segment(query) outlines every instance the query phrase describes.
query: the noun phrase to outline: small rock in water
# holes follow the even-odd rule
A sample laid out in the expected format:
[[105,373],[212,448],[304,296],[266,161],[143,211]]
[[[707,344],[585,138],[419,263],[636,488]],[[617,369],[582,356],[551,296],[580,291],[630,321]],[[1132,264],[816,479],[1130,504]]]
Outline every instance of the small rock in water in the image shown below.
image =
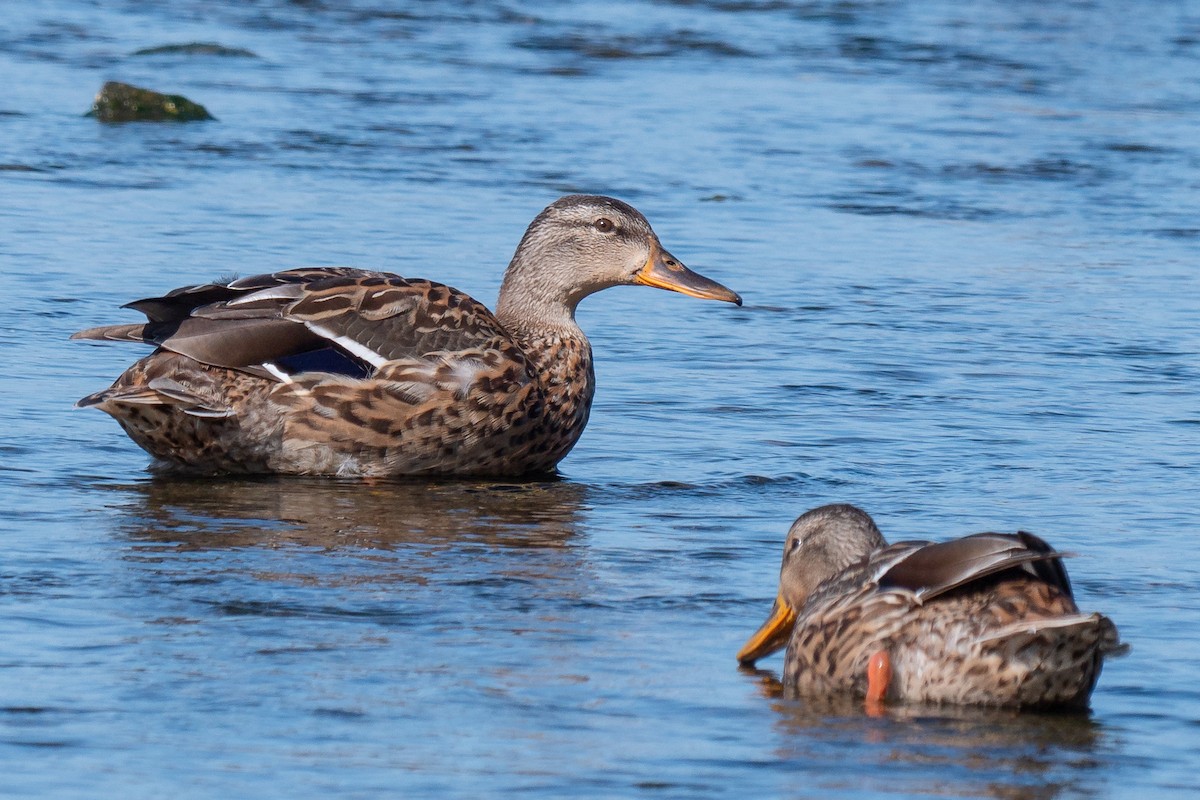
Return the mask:
[[216,43],[204,42],[191,42],[180,44],[172,44],[140,49],[131,54],[135,56],[166,55],[206,55],[226,57],[235,57],[258,58],[254,52],[242,48],[228,47]]
[[168,95],[118,82],[111,81],[104,84],[87,115],[95,117],[102,122],[157,121],[189,121],[215,119],[204,107],[179,95]]

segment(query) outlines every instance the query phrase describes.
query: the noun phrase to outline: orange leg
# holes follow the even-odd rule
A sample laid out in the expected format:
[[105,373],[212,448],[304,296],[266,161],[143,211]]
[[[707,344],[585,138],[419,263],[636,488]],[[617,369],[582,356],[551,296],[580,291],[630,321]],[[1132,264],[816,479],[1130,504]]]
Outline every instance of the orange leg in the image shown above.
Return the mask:
[[880,704],[885,700],[892,676],[892,670],[889,653],[885,650],[881,650],[874,653],[869,660],[867,670],[868,686],[866,698],[868,705]]

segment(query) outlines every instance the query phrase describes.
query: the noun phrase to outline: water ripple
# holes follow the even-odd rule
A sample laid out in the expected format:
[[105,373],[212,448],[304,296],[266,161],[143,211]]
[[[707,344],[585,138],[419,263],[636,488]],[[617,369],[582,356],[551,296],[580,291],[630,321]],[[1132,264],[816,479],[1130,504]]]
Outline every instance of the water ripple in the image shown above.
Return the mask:
[[[1031,797],[1186,796],[1195,781],[1200,694],[1193,689],[1200,617],[1195,466],[1200,462],[1195,198],[1200,24],[1188,3],[1132,14],[1124,3],[919,4],[845,0],[634,0],[626,5],[378,2],[62,2],[9,4],[0,37],[3,269],[0,514],[0,730],[7,792],[30,797],[161,796],[440,796],[889,797],[903,795]],[[556,480],[512,483],[166,479],[145,473],[147,459],[104,414],[69,409],[146,351],[67,342],[72,330],[117,320],[121,302],[213,276],[321,263],[355,264],[447,281],[490,303],[524,227],[555,193],[614,192],[643,209],[672,253],[745,294],[741,310],[647,289],[602,292],[578,308],[595,350],[598,388],[587,431]],[[864,505],[893,540],[1027,528],[1078,554],[1070,565],[1080,605],[1110,613],[1134,651],[1105,667],[1088,716],[1011,715],[972,710],[896,708],[872,718],[855,702],[784,702],[776,669],[738,671],[733,654],[771,606],[786,527],[806,508],[837,500]],[[214,110],[219,123],[103,126],[81,115],[107,76],[184,94]]]

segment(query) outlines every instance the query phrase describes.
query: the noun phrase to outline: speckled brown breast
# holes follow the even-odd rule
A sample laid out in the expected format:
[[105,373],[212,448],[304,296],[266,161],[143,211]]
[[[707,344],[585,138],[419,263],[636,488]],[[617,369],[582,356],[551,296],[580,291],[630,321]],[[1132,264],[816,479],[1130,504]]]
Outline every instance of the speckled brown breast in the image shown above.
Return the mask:
[[270,465],[272,471],[376,475],[457,475],[510,476],[550,472],[576,443],[586,424],[594,388],[590,351],[586,340],[558,340],[528,356],[517,348],[456,354],[457,359],[479,364],[479,375],[467,390],[456,389],[453,376],[430,382],[451,387],[413,396],[402,387],[411,385],[413,366],[402,363],[381,369],[366,394],[359,385],[315,380],[307,387],[304,380],[277,388],[272,399],[292,409],[284,419],[283,448]]

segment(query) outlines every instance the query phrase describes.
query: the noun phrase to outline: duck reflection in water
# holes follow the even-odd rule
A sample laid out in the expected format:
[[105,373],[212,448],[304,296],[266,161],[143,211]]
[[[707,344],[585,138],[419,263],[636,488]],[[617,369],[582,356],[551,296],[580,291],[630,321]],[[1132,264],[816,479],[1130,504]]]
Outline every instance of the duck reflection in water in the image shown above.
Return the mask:
[[583,515],[588,487],[562,480],[512,483],[470,482],[379,481],[365,486],[362,482],[296,478],[220,479],[156,477],[144,482],[112,488],[133,498],[124,527],[129,536],[137,540],[200,550],[291,545],[328,549],[357,548],[388,550],[408,545],[561,548],[570,545]]
[[[758,688],[778,717],[774,725],[779,734],[772,755],[783,764],[794,764],[812,778],[808,788],[814,797],[876,792],[889,796],[985,797],[1045,800],[1061,797],[1105,796],[1104,753],[1120,748],[1113,733],[1088,714],[1031,712],[973,706],[889,705],[864,716],[862,700],[845,694],[795,699],[784,698],[784,687],[772,671],[742,668],[758,682]],[[854,770],[846,770],[845,755],[854,752]]]
[[[140,661],[171,673],[179,657],[187,664],[210,662],[232,671],[234,683],[253,679],[278,690],[281,673],[305,686],[326,686],[326,672],[343,669],[361,678],[337,684],[357,714],[376,700],[402,718],[428,694],[479,698],[575,681],[571,657],[544,659],[543,640],[561,657],[579,639],[581,602],[594,594],[595,576],[581,528],[591,487],[565,481],[517,483],[332,481],[325,479],[186,479],[159,477],[135,484],[104,487],[116,518],[114,557],[105,579],[134,604],[148,624],[135,626]],[[225,674],[211,679],[224,687]]]

